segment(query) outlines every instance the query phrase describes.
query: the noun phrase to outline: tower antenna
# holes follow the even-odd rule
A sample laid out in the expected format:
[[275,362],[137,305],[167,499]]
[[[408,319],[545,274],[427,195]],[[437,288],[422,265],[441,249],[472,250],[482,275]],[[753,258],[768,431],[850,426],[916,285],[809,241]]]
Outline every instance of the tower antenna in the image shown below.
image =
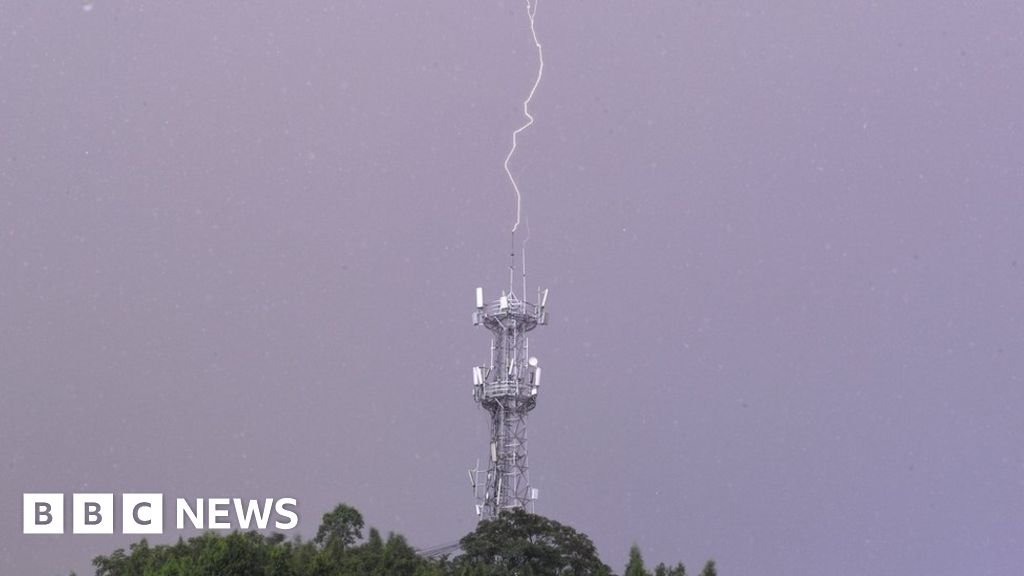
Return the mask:
[[468,472],[476,500],[476,513],[480,519],[494,518],[503,510],[521,508],[532,512],[539,492],[530,485],[527,451],[527,414],[535,408],[541,379],[541,369],[537,359],[530,354],[527,334],[538,326],[547,324],[547,290],[538,291],[536,303],[526,301],[526,245],[530,235],[528,218],[526,236],[521,245],[522,269],[522,293],[518,296],[514,293],[516,260],[516,234],[522,215],[522,194],[509,165],[517,149],[519,134],[535,123],[529,107],[542,78],[544,66],[543,51],[536,32],[535,22],[538,0],[526,0],[526,10],[533,42],[537,50],[539,64],[536,77],[523,105],[524,123],[513,131],[511,147],[504,161],[504,169],[515,192],[515,220],[511,230],[511,242],[508,291],[495,300],[486,303],[482,288],[476,288],[476,310],[473,315],[474,324],[483,326],[491,332],[490,360],[487,364],[473,367],[473,398],[487,412],[489,419],[489,450],[486,474],[482,482],[480,464]]
[[481,519],[493,518],[503,510],[521,508],[532,512],[538,491],[530,486],[527,446],[527,415],[536,405],[541,380],[541,370],[537,358],[530,356],[527,333],[539,326],[547,324],[547,290],[539,292],[537,303],[531,303],[512,294],[502,293],[497,300],[485,302],[482,288],[477,288],[474,324],[482,325],[491,332],[490,363],[473,367],[473,398],[488,413],[490,438],[487,471],[483,483],[478,480],[479,468],[470,471],[476,499],[476,512]]

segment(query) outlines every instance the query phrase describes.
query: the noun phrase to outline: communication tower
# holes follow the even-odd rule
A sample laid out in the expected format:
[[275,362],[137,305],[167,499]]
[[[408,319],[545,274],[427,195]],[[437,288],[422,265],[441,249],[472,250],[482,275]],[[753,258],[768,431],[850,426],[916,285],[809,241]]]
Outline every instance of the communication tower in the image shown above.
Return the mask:
[[469,473],[477,502],[476,511],[480,519],[492,518],[505,509],[522,508],[532,512],[538,491],[530,486],[527,452],[527,415],[536,405],[541,376],[541,369],[536,358],[529,355],[528,331],[547,323],[546,301],[548,290],[538,291],[536,304],[522,300],[511,291],[490,302],[485,302],[482,288],[476,288],[476,310],[473,315],[474,325],[482,325],[491,332],[490,364],[473,368],[473,398],[489,415],[490,440],[486,478],[481,483],[479,465]]

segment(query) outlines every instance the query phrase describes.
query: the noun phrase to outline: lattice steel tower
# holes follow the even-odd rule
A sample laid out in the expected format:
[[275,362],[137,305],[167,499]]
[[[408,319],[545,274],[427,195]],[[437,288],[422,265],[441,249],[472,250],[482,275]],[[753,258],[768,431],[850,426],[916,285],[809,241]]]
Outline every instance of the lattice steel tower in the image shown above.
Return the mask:
[[530,486],[527,452],[527,414],[536,406],[541,370],[535,357],[529,356],[528,332],[547,323],[546,303],[547,291],[538,291],[536,304],[520,300],[513,292],[503,293],[497,300],[485,304],[482,288],[477,288],[474,324],[486,327],[492,333],[490,365],[473,367],[473,395],[476,402],[490,414],[490,442],[486,480],[481,484],[479,465],[469,473],[477,501],[476,512],[481,519],[492,518],[505,509],[522,508],[532,511],[538,493]]

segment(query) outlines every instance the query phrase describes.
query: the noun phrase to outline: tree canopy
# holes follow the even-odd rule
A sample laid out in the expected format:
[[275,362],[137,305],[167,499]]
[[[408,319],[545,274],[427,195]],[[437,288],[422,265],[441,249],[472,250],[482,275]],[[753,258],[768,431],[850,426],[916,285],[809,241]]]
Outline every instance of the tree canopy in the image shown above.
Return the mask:
[[497,518],[481,522],[475,531],[465,536],[460,542],[464,554],[457,559],[456,566],[473,574],[518,574],[555,575],[568,574],[584,576],[591,575],[599,576],[611,574],[609,567],[602,563],[592,542],[587,536],[557,522],[519,509],[501,512]]
[[354,508],[345,504],[340,504],[332,511],[324,514],[314,542],[335,554],[339,554],[362,538],[362,531],[365,524],[361,514]]
[[[428,558],[418,554],[401,535],[389,534],[384,537],[372,526],[364,539],[364,518],[355,508],[341,503],[325,515],[314,539],[307,542],[298,537],[289,540],[280,534],[265,535],[258,532],[207,533],[187,539],[179,538],[175,544],[151,546],[146,539],[93,560],[96,576],[520,576],[611,576],[612,570],[601,561],[589,536],[556,521],[517,509],[482,522],[459,542],[463,553],[455,557]],[[625,576],[652,576],[644,567],[639,548],[634,544]],[[661,564],[655,570],[655,576],[685,576],[685,569],[681,563],[670,569]],[[715,563],[710,559],[699,576],[717,576]]]

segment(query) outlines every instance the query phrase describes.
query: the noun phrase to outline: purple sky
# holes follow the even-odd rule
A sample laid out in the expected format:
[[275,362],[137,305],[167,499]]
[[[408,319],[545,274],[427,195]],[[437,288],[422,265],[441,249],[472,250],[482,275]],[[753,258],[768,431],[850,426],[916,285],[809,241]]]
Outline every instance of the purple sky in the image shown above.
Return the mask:
[[[532,475],[541,512],[586,532],[617,571],[636,540],[650,562],[683,560],[693,569],[714,556],[723,574],[1008,574],[1024,565],[1024,13],[1019,2],[619,2],[542,0],[536,19],[547,68],[531,109],[536,118],[513,162],[530,222],[530,285],[550,287],[551,323],[530,342],[545,368],[544,390],[530,421]],[[369,524],[403,533],[418,547],[454,541],[475,526],[466,469],[486,455],[486,419],[472,402],[470,367],[487,359],[489,336],[470,322],[476,285],[493,295],[504,286],[514,197],[501,165],[537,67],[523,2],[99,2],[0,3],[0,574],[66,574],[135,537],[21,536],[22,492],[164,492],[168,497],[291,496],[300,499],[300,533],[311,537],[323,513],[342,500],[362,510]]]

